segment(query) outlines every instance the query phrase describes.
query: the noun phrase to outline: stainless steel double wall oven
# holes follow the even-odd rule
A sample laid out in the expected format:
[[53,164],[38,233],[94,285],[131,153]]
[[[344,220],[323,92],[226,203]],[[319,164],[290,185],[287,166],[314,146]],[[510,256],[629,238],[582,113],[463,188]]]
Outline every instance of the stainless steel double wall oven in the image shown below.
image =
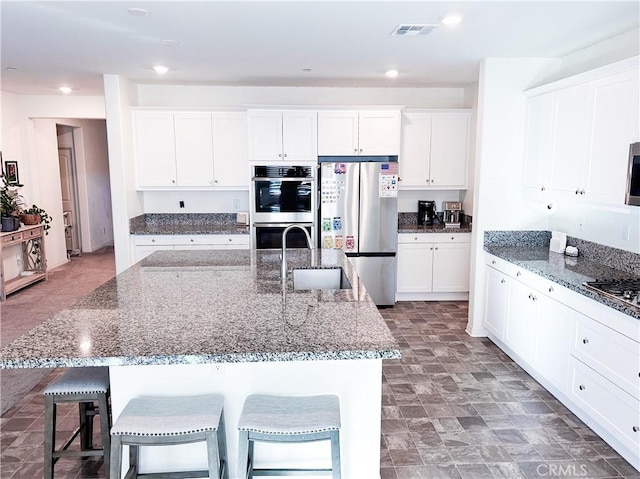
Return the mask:
[[[254,166],[251,189],[252,229],[252,246],[257,249],[282,248],[281,238],[282,233],[286,227],[294,223],[304,225],[308,230],[312,238],[316,238],[315,219],[317,207],[317,186],[316,181],[317,169],[315,165],[293,166],[278,165]],[[306,247],[306,238],[300,230],[292,230],[287,237],[287,247]]]

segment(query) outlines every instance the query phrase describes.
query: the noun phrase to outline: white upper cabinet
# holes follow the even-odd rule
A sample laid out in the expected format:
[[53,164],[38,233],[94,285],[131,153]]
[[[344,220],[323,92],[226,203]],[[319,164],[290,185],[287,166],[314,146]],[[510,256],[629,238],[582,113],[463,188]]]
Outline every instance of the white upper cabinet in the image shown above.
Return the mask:
[[556,199],[604,204],[623,204],[627,172],[629,145],[640,140],[638,113],[638,92],[640,87],[637,68],[612,74],[529,98],[527,102],[527,119],[525,139],[523,176],[523,194],[528,197]]
[[174,113],[175,145],[175,152],[177,176],[176,186],[192,187],[211,186],[214,182],[213,147],[212,118],[210,113],[190,112]]
[[536,199],[544,199],[548,194],[550,186],[550,173],[554,131],[554,123],[550,120],[554,117],[555,107],[555,95],[548,94],[532,98],[527,102],[526,117],[526,129],[523,172],[523,188],[526,196]]
[[214,170],[214,186],[219,187],[248,189],[250,184],[250,170],[248,158],[247,139],[247,118],[245,112],[217,112],[212,114],[213,146]]
[[251,161],[260,162],[287,161],[285,162],[317,161],[317,112],[297,110],[286,111],[262,110],[249,110],[247,114],[249,138],[249,157]]
[[186,111],[172,112],[136,111],[133,116],[134,122],[138,188],[142,189],[191,188],[205,188],[222,187],[242,189],[248,188],[250,177],[247,157],[246,116],[245,112],[194,112]]
[[176,186],[175,139],[174,131],[173,112],[144,112],[134,112],[135,146],[137,163],[138,185],[141,188],[167,187]]
[[470,113],[466,111],[460,112],[404,112],[402,116],[402,132],[401,151],[399,160],[400,166],[401,187],[409,189],[444,188],[463,189],[467,187],[467,181],[469,142],[469,131]]
[[398,155],[400,150],[400,112],[396,110],[380,111],[319,111],[318,116],[318,156],[385,155]]

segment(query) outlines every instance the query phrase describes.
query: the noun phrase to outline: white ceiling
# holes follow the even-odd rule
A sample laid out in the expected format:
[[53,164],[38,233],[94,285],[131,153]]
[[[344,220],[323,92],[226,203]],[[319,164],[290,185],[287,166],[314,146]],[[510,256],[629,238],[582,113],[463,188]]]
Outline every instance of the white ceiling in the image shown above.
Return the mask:
[[[560,57],[636,28],[639,24],[640,1],[596,1],[413,1],[252,1],[68,1],[1,1],[1,89],[20,94],[56,94],[58,86],[69,85],[80,95],[102,95],[102,73],[119,74],[136,82],[149,83],[272,86],[391,86],[404,87],[463,86],[477,81],[479,62],[486,57]],[[425,37],[393,37],[389,35],[398,23],[437,23],[448,13],[456,13],[464,18],[456,27],[440,26]],[[145,17],[132,16],[126,10],[132,7],[146,8],[151,13]],[[151,68],[157,64],[167,65],[171,70],[160,78]],[[384,71],[394,68],[401,74],[394,80],[384,77]],[[168,39],[180,41],[177,46],[164,46],[161,42]]]

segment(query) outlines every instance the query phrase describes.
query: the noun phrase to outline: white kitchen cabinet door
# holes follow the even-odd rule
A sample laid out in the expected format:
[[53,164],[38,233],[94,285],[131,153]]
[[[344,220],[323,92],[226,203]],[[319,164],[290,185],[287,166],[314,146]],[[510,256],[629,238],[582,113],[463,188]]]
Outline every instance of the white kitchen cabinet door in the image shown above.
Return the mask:
[[586,194],[585,173],[588,158],[589,144],[592,117],[591,112],[591,91],[587,84],[583,84],[574,87],[566,88],[555,93],[556,99],[556,116],[550,188],[554,195],[559,198],[570,198],[577,199]]
[[211,113],[205,112],[175,112],[174,116],[175,150],[177,177],[176,184],[182,187],[214,186],[213,143],[212,122]]
[[279,111],[263,110],[252,110],[247,112],[248,126],[249,157],[251,161],[279,161],[283,160],[282,144],[282,113]]
[[431,137],[431,114],[427,113],[402,113],[402,126],[401,149],[399,161],[399,173],[402,187],[420,187],[422,188],[430,186]]
[[589,165],[585,182],[586,199],[599,203],[624,204],[628,161],[630,144],[640,140],[640,134],[638,126],[638,71],[630,71],[593,82],[593,125],[590,146]]
[[400,111],[361,111],[359,115],[358,138],[358,155],[399,155],[400,151],[401,117]]
[[469,126],[470,116],[466,113],[436,113],[432,114],[431,131],[430,186],[446,187],[463,189],[467,187],[467,173],[469,142]]
[[415,293],[432,292],[433,251],[433,244],[429,243],[414,243],[410,244],[398,244],[397,263],[397,293]]
[[139,111],[134,113],[135,140],[138,187],[143,188],[165,187],[176,186],[175,142],[173,112],[151,112]]
[[469,243],[435,243],[433,246],[433,267],[432,292],[465,292],[469,291]]
[[[568,307],[546,296],[534,291],[533,293],[537,298],[537,316],[535,320],[535,341],[532,362],[533,367],[562,392],[567,392],[569,385],[568,378],[573,314],[579,314]],[[548,293],[553,295],[553,286]]]
[[548,194],[554,133],[555,97],[552,93],[539,96],[531,98],[527,101],[526,116],[523,175],[523,191],[526,197],[543,200]]
[[134,261],[137,262],[153,253],[153,252],[161,250],[173,250],[173,235],[134,235],[133,239],[134,247]]
[[498,340],[504,341],[507,318],[509,295],[510,283],[508,277],[503,273],[491,267],[486,267],[486,286],[485,303],[484,326],[489,332],[493,333]]
[[313,111],[284,111],[282,114],[282,141],[283,159],[288,162],[295,162],[306,161],[317,162],[317,112]]
[[320,111],[318,114],[318,128],[317,147],[319,156],[343,156],[358,155],[358,111]]
[[511,280],[508,311],[507,316],[508,317],[504,342],[509,347],[521,358],[526,362],[530,364],[533,355],[538,299],[531,288],[520,282],[515,280]]
[[214,182],[215,187],[221,187],[249,189],[251,173],[248,158],[247,131],[247,118],[245,112],[222,112],[212,114],[213,146]]

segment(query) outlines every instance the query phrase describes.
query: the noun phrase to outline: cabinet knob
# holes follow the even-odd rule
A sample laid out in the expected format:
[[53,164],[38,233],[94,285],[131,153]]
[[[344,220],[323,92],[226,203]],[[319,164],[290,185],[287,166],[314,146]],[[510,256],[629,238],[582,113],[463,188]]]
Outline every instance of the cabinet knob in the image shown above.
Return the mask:
[[227,238],[229,239],[227,240],[231,242],[232,240],[232,238]]
[[356,147],[354,150],[354,153],[357,153],[358,151],[358,150]]
[[435,250],[438,250],[438,247],[435,247]]
[[583,195],[587,192],[583,189],[582,189],[580,194]]
[[172,183],[175,184],[176,182],[175,178],[173,181],[172,179]]
[[580,190],[578,189],[576,189],[575,193],[576,195],[580,194]]
[[190,239],[191,242],[194,242],[194,239]]
[[417,241],[418,239],[418,238],[416,235],[414,238],[414,241]]
[[582,392],[583,391],[587,388],[585,386],[581,384],[580,386],[579,384],[579,388]]
[[359,151],[360,151],[362,154],[363,150],[361,147]]
[[433,250],[433,247],[430,247],[430,250]]
[[583,338],[582,342],[584,343],[582,344],[589,344],[589,339],[587,338]]
[[494,260],[493,259],[491,263],[494,265],[496,264],[496,261]]
[[533,295],[532,297],[532,301],[536,302],[537,300],[537,296]]
[[504,278],[501,279],[501,284],[504,284],[506,282]]
[[521,276],[521,272],[519,271],[517,271],[516,276],[519,276],[517,277]]
[[430,182],[433,183],[434,183],[434,179],[431,179]]
[[638,426],[633,426],[632,428],[633,432],[638,432],[640,431],[640,427]]
[[427,183],[431,182],[430,181],[430,179],[428,178],[424,181]]
[[155,242],[157,240],[153,239],[152,238],[151,242]]
[[281,159],[282,155],[281,153],[277,155],[279,156],[277,157],[280,157]]
[[529,299],[532,299],[532,295],[531,292],[528,296]]
[[543,185],[541,188],[541,192],[542,190],[544,192],[546,189],[547,188]]
[[553,286],[550,286],[548,289],[549,293],[552,293],[554,290]]
[[217,184],[218,182],[218,180],[214,180],[214,183]]
[[284,155],[285,159],[287,156],[286,152]]
[[454,240],[456,238],[452,236],[451,239],[452,240]]

